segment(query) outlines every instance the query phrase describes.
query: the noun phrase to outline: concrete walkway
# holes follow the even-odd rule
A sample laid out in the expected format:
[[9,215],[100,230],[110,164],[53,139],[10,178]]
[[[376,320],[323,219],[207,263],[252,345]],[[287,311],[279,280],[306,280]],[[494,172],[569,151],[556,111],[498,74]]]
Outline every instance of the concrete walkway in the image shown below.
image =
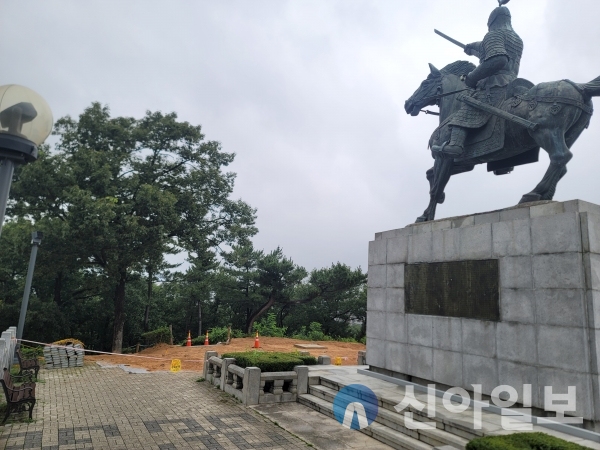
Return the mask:
[[265,404],[252,407],[261,414],[275,422],[285,429],[293,433],[318,448],[330,450],[360,450],[364,449],[375,450],[393,450],[393,448],[362,433],[342,427],[335,419],[330,418],[319,412],[308,408],[298,403],[285,403],[283,404]]
[[[36,390],[37,403],[34,410],[33,422],[27,424],[25,412],[19,416],[12,415],[4,427],[0,426],[0,450],[34,449],[53,450],[86,449],[158,449],[162,450],[181,449],[303,449],[308,447],[307,441],[322,450],[350,448],[358,448],[349,444],[366,439],[362,434],[346,429],[317,413],[316,420],[305,422],[303,432],[285,430],[287,421],[273,415],[280,427],[250,408],[246,408],[231,397],[207,384],[194,381],[201,375],[184,371],[176,374],[165,372],[141,373],[128,373],[119,368],[101,368],[94,364],[87,364],[82,368],[42,370]],[[288,404],[296,414],[314,416],[314,411],[297,404]],[[369,441],[359,448],[383,449],[380,443],[368,437]]]

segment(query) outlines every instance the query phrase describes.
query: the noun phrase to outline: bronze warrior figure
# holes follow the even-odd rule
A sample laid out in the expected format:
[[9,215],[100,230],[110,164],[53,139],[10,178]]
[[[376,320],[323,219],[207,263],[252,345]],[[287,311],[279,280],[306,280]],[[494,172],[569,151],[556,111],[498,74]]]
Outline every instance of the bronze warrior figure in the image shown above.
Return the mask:
[[[497,7],[491,14],[488,21],[488,32],[482,41],[468,44],[465,49],[466,54],[480,57],[480,65],[465,77],[465,83],[468,87],[476,89],[472,96],[477,99],[496,106],[503,100],[508,84],[517,78],[523,49],[523,42],[516,32],[512,29],[510,11],[505,7]],[[461,155],[464,150],[464,143],[469,129],[479,128],[485,125],[490,118],[491,114],[474,108],[464,102],[460,110],[448,124],[452,130],[449,142],[432,146],[432,151],[442,151],[451,155]]]
[[[417,223],[435,219],[436,206],[445,200],[444,190],[451,176],[472,170],[476,164],[488,163],[488,170],[497,175],[509,174],[516,166],[538,161],[539,149],[543,148],[549,154],[550,164],[543,178],[533,190],[522,197],[520,203],[552,199],[559,181],[567,171],[566,165],[572,157],[571,148],[573,144],[589,124],[593,112],[592,97],[600,96],[600,77],[588,83],[577,83],[567,80],[535,84],[518,77],[520,61],[523,51],[523,42],[512,28],[510,11],[502,5],[493,11],[488,22],[489,31],[481,42],[464,45],[435,31],[465,49],[466,54],[480,57],[479,67],[467,61],[456,61],[439,70],[430,64],[430,73],[404,105],[408,115],[417,116],[425,106],[438,105],[440,122],[429,142],[435,164],[426,174],[431,187],[429,205]],[[500,5],[507,4],[508,0],[499,0]]]

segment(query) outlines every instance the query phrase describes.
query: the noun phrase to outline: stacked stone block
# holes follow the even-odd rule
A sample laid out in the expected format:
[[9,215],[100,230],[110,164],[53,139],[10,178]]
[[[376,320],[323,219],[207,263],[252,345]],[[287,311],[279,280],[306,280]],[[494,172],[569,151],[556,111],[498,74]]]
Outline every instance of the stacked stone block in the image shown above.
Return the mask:
[[44,347],[43,351],[46,369],[77,367],[82,367],[84,360],[84,350],[79,344],[71,345],[70,344],[66,346],[56,346],[52,345]]
[[[567,393],[567,386],[577,386],[577,415],[593,421],[600,421],[600,397],[598,361],[600,344],[600,206],[578,200],[564,202],[539,202],[499,211],[411,225],[401,229],[378,233],[369,245],[367,335],[367,362],[375,371],[400,377],[473,390],[472,384],[482,384],[484,393],[489,395],[494,387],[505,384],[515,387],[521,397],[523,384],[533,384],[533,407],[544,408],[544,386],[554,386],[554,392]],[[461,318],[405,314],[404,293],[404,267],[411,263],[473,260],[498,258],[500,274],[500,322],[491,322]]]

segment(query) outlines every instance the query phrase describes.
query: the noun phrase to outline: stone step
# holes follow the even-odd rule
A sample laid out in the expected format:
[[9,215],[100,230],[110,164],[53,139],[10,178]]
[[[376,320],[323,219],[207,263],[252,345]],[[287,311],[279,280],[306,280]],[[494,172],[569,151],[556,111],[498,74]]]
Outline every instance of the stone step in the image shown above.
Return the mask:
[[[413,414],[414,420],[427,422],[434,421],[437,423],[437,428],[458,436],[464,439],[469,440],[495,432],[501,429],[499,417],[489,413],[484,412],[482,415],[483,419],[483,429],[479,430],[473,428],[472,411],[468,411],[462,414],[453,414],[446,411],[443,407],[440,399],[436,399],[436,413],[435,418],[428,418],[426,410],[420,411],[413,408],[408,408]],[[371,387],[378,399],[378,404],[382,411],[390,411],[395,414],[397,413],[394,408],[404,397],[404,391],[401,387],[393,394],[383,393],[378,390],[375,384],[367,387]],[[348,388],[351,383],[334,380],[328,377],[321,377],[320,382],[320,386],[327,387],[333,390],[337,391],[343,388]],[[424,402],[427,402],[422,394],[415,394],[416,398]],[[312,388],[319,385],[313,385],[309,387]]]
[[[309,394],[330,403],[340,389],[345,388],[352,394],[364,392],[363,386],[368,388],[376,395],[380,416],[379,425],[390,425],[394,431],[401,430],[404,425],[404,421],[395,420],[398,415],[404,418],[404,414],[398,414],[394,407],[405,398],[406,386],[400,383],[396,383],[360,372],[353,368],[333,368],[321,367],[309,369]],[[477,437],[511,433],[502,427],[502,416],[490,411],[480,411],[481,429],[475,429],[474,422],[474,411],[472,407],[460,413],[449,412],[441,397],[435,397],[435,417],[431,418],[427,417],[427,410],[420,411],[411,406],[406,410],[413,413],[413,419],[417,421],[436,422],[436,430],[445,432],[456,437],[469,441]],[[544,433],[594,449],[600,450],[600,441],[597,436],[584,430],[557,430],[535,424],[531,431]],[[436,448],[444,447],[433,443],[442,439],[437,435],[423,433],[425,443],[431,443]],[[429,399],[427,394],[421,391],[415,391],[415,398],[425,405]],[[453,447],[464,448],[464,441],[454,440],[449,445]],[[389,418],[385,411],[393,412],[391,423],[385,423]],[[353,390],[352,384],[362,385],[361,390]]]
[[[432,446],[452,445],[458,449],[464,449],[469,440],[444,430],[439,423],[436,423],[436,429],[428,430],[416,430],[408,428],[405,424],[405,419],[404,415],[380,407],[375,421],[380,424],[395,431],[399,432],[418,440],[426,443]],[[332,403],[337,395],[342,395],[338,391],[328,387],[320,385],[314,385],[309,387],[309,393],[326,401]],[[426,416],[421,419],[431,421]],[[351,401],[356,399],[356,397],[351,397]]]
[[[399,450],[432,450],[433,446],[425,443],[399,432],[386,427],[374,421],[370,426],[359,431],[392,447]],[[301,394],[298,399],[299,403],[318,411],[334,419],[333,404],[325,400],[310,394]]]
[[[449,412],[444,407],[440,398],[436,398],[436,413],[434,418],[428,418],[426,410],[420,411],[411,407],[407,409],[413,413],[413,420],[429,422],[433,421],[437,422],[437,428],[458,436],[469,441],[475,438],[495,434],[502,431],[501,416],[486,411],[482,411],[482,429],[475,429],[473,425],[473,410],[471,409],[459,414]],[[369,387],[378,398],[378,404],[381,409],[397,413],[394,407],[404,398],[404,388],[387,382],[368,377],[363,377],[359,380],[351,380],[340,377],[327,375],[319,375],[319,385],[338,391],[343,388],[351,389],[350,385],[354,382]],[[428,402],[426,396],[422,393],[415,393],[415,397],[424,403]],[[318,385],[313,383],[310,388]]]

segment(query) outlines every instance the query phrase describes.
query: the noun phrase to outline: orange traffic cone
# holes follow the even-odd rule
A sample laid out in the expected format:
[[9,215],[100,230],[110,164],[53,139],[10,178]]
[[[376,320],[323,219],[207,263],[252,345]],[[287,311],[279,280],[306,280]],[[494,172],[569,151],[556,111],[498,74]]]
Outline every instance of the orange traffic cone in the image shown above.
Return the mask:
[[204,340],[204,345],[209,345],[209,342],[208,331],[206,331],[205,342]]
[[259,335],[257,330],[254,344],[254,348],[258,349],[259,347],[260,349]]
[[186,344],[187,347],[192,346],[191,332],[189,330]]

